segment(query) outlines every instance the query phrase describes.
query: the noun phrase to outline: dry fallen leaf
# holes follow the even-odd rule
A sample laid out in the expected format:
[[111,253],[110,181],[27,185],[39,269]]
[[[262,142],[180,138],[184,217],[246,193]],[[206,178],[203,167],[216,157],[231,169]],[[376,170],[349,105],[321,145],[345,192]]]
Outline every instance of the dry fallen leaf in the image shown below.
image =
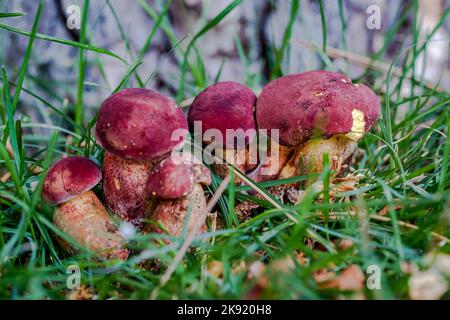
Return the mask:
[[409,274],[410,275],[418,271],[419,271],[417,265],[413,263],[405,261],[402,261],[400,264],[400,268],[405,274]]
[[285,258],[279,259],[273,261],[269,264],[268,268],[271,273],[287,273],[291,271],[295,268],[295,264],[293,260],[290,256],[286,256]]
[[340,239],[342,240],[338,241],[338,248],[342,250],[346,250],[352,248],[354,246],[354,242],[350,239]]
[[273,261],[267,265],[258,260],[248,265],[248,274],[247,276],[249,280],[253,279],[257,279],[257,283],[261,288],[265,288],[268,284],[270,279],[273,275],[282,274],[286,274],[290,272],[295,269],[295,264],[294,259],[301,265],[305,265],[309,264],[309,260],[303,252],[296,251],[292,256],[287,256],[281,259],[277,259]]
[[254,279],[256,279],[256,286],[261,290],[264,288],[266,288],[269,282],[268,278],[265,275],[266,267],[267,267],[264,263],[260,261],[257,261],[252,263],[249,267],[249,271],[247,276],[249,280]]
[[341,187],[343,191],[348,190],[352,190],[361,179],[365,177],[364,175],[360,174],[357,175],[351,174],[345,177],[337,178],[334,180],[334,184],[337,188]]
[[426,263],[437,270],[443,275],[450,276],[450,254],[442,254],[444,253],[432,254],[432,253],[427,255],[424,259]]
[[446,279],[435,269],[430,269],[428,270],[415,272],[410,278],[408,283],[409,289],[409,294],[411,299],[418,300],[435,300],[439,299],[447,292],[448,286]]
[[246,262],[242,260],[240,260],[239,263],[233,265],[232,270],[233,275],[234,275],[238,274],[242,272],[246,272],[247,268]]
[[309,258],[302,252],[295,252],[294,256],[297,261],[300,265],[305,266],[309,264]]
[[92,300],[93,298],[93,293],[92,288],[88,287],[84,286],[86,285],[82,285],[77,289],[76,289],[69,293],[67,297],[68,297],[69,300]]
[[338,289],[344,291],[355,291],[364,289],[365,276],[359,266],[355,265],[351,265],[345,269],[338,275],[336,277],[336,273],[328,269],[324,269],[315,272],[313,276],[316,281],[321,288],[331,288]]
[[223,274],[223,263],[220,261],[215,260],[210,262],[209,262],[207,266],[207,273],[214,276],[218,278]]
[[[388,206],[384,206],[378,213],[378,215],[383,216],[384,216],[389,213],[389,208]],[[401,209],[403,207],[400,205],[396,205],[395,207],[394,205],[394,210],[396,211]]]
[[364,288],[364,284],[365,278],[364,274],[358,265],[352,265],[346,269],[342,272],[338,278],[338,284],[340,289],[343,290],[360,290]]
[[321,288],[329,288],[329,282],[336,278],[336,273],[325,268],[324,268],[314,272],[312,275],[314,279]]
[[252,263],[251,263],[248,269],[249,270],[248,274],[248,278],[251,279],[256,279],[260,278],[263,274],[265,270],[266,265],[262,262],[260,261],[256,261]]

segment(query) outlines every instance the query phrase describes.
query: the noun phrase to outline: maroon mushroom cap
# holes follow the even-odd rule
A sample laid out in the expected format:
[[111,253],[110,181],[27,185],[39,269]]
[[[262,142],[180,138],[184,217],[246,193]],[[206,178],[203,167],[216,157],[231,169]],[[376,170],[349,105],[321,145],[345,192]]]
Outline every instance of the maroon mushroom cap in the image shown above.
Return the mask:
[[177,139],[172,139],[172,134],[178,129],[182,129],[187,132],[187,122],[181,109],[169,98],[153,90],[133,88],[123,90],[111,96],[104,101],[99,112],[96,127],[97,138],[102,146],[108,151],[122,158],[137,160],[153,160],[168,153],[183,141],[184,136]]
[[208,185],[211,183],[211,175],[209,170],[202,164],[192,163],[184,157],[174,154],[163,160],[153,169],[147,182],[147,192],[152,196],[168,200],[175,199],[186,196],[194,190],[194,184],[198,183]]
[[60,204],[74,198],[79,195],[91,189],[100,182],[102,175],[101,171],[92,161],[87,158],[78,156],[74,156],[61,159],[50,167],[45,178],[42,195],[45,200],[53,204]]
[[221,133],[224,140],[215,142],[219,145],[225,145],[229,148],[244,147],[240,145],[236,146],[236,143],[232,136],[226,134],[227,129],[237,130],[241,128],[244,132],[249,129],[254,129],[251,135],[242,136],[243,131],[235,132],[247,143],[252,140],[256,132],[256,125],[254,113],[254,109],[256,101],[256,96],[248,87],[236,82],[220,82],[210,86],[197,95],[188,113],[188,121],[192,129],[195,121],[202,121],[202,134],[209,129],[218,129]]
[[361,118],[361,131],[368,131],[379,117],[380,109],[380,99],[371,89],[362,84],[353,84],[351,80],[343,74],[320,70],[285,76],[271,82],[264,87],[257,101],[256,112],[258,127],[266,130],[279,129],[280,143],[287,146],[299,146],[313,137],[322,136],[328,138],[334,135],[350,133],[354,126],[355,110],[356,116]]

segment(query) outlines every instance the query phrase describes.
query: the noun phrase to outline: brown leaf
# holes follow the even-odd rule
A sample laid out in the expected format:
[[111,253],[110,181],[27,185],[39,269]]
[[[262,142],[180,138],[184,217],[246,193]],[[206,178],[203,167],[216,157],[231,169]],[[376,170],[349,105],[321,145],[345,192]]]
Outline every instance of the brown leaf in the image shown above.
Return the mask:
[[92,288],[86,287],[85,285],[81,285],[80,288],[74,290],[70,293],[67,296],[69,300],[92,300],[93,296],[93,292]]
[[313,276],[316,281],[321,288],[331,288],[338,289],[344,291],[353,291],[362,290],[364,287],[365,277],[362,271],[359,266],[355,265],[351,265],[345,269],[338,275],[336,277],[336,273],[327,269],[323,269],[315,273]]
[[210,262],[209,262],[207,266],[207,271],[209,274],[214,276],[218,278],[223,274],[223,263],[220,261],[215,260]]
[[418,271],[413,274],[410,278],[408,283],[409,289],[409,294],[411,299],[418,300],[435,300],[439,299],[447,292],[448,286],[446,279],[435,269],[430,269],[425,271]]
[[338,241],[338,248],[342,250],[346,250],[352,248],[354,246],[354,242],[350,239],[340,239],[342,240]]
[[450,254],[438,253],[436,254],[428,254],[424,259],[427,264],[439,271],[442,275],[449,276],[450,276]]

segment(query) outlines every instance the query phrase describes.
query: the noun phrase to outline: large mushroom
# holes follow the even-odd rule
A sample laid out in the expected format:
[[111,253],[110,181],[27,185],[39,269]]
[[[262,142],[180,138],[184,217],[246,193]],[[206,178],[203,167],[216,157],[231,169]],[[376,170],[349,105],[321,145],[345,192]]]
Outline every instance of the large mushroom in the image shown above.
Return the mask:
[[[103,205],[91,189],[98,184],[102,177],[100,169],[89,159],[75,156],[61,159],[50,167],[44,180],[43,193],[43,198],[50,203],[57,205],[53,220],[55,226],[78,242],[82,246],[88,248],[103,259],[127,259],[128,251],[124,246],[124,240],[112,218],[107,213]],[[58,238],[65,249],[71,252],[77,251],[61,238]]]
[[160,162],[157,166],[154,167],[147,183],[147,193],[152,197],[159,200],[157,205],[151,218],[154,223],[150,225],[150,231],[161,233],[166,232],[172,236],[179,237],[182,233],[184,226],[187,226],[187,231],[191,233],[197,223],[203,223],[203,227],[200,231],[205,230],[206,206],[206,201],[202,185],[209,185],[211,182],[211,175],[209,170],[203,164],[194,162],[189,154],[175,154]]
[[[256,125],[254,111],[256,100],[255,94],[248,87],[236,82],[220,82],[210,86],[197,95],[192,104],[189,110],[188,117],[190,128],[196,133],[196,128],[201,126],[202,142],[207,145],[213,144],[212,148],[216,153],[216,159],[221,157],[229,163],[233,164],[237,169],[243,172],[248,172],[256,166],[257,162],[257,152],[255,147],[253,153],[249,145],[256,142]],[[224,177],[228,171],[226,166],[222,163],[213,163],[213,169],[219,176]]]
[[362,84],[355,84],[343,74],[320,70],[285,76],[271,82],[264,87],[257,101],[256,108],[256,116],[259,129],[278,130],[279,136],[279,142],[282,147],[291,148],[294,152],[287,164],[280,166],[272,171],[278,171],[278,178],[286,178],[298,175],[320,172],[323,168],[323,155],[329,154],[331,169],[337,173],[341,170],[342,166],[350,157],[357,148],[357,143],[378,119],[380,111],[380,101],[378,96],[368,87]]
[[185,140],[183,135],[174,138],[174,133],[178,130],[187,132],[187,122],[181,109],[169,98],[153,90],[132,88],[122,90],[106,99],[102,105],[97,119],[96,130],[97,139],[106,151],[104,159],[104,180],[103,189],[107,205],[116,214],[140,228],[143,224],[143,219],[154,209],[154,203],[148,200],[146,189],[146,184],[153,166],[179,146]]

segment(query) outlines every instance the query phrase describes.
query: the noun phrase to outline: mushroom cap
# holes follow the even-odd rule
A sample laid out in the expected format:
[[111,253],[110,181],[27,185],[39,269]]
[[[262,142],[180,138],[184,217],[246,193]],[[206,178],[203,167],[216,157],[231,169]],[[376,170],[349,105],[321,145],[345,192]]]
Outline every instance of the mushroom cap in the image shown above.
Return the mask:
[[240,83],[228,81],[229,82],[220,82],[210,86],[197,95],[188,113],[188,120],[191,128],[194,128],[194,121],[202,121],[202,134],[209,129],[216,129],[220,131],[223,137],[222,141],[216,141],[217,145],[225,146],[231,149],[244,147],[246,145],[236,145],[233,137],[226,134],[227,129],[237,130],[241,128],[244,132],[249,129],[253,129],[252,136],[242,136],[243,132],[236,132],[236,134],[245,139],[245,143],[251,141],[256,133],[256,125],[254,113],[254,109],[256,101],[256,96],[250,89]]
[[362,84],[353,84],[349,78],[342,74],[328,71],[318,70],[281,77],[271,82],[264,87],[257,101],[256,110],[257,123],[260,129],[279,129],[280,144],[287,146],[299,146],[313,137],[322,136],[326,138],[339,134],[350,134],[353,140],[357,140],[370,129],[379,117],[380,109],[380,99],[370,88]]
[[[104,101],[99,112],[96,127],[97,138],[102,146],[109,152],[125,159],[142,160],[153,160],[166,154],[179,145],[184,139],[188,129],[187,122],[182,111],[170,98],[155,91],[147,89],[131,88],[115,93]],[[183,129],[185,132],[183,136],[177,136],[178,140],[172,138],[172,134],[178,129]]]
[[194,184],[200,184],[209,185],[211,182],[211,175],[209,170],[202,164],[194,163],[187,158],[177,154],[173,154],[162,161],[153,169],[147,182],[147,193],[154,197],[169,200],[184,197],[191,193],[194,189]]
[[92,161],[87,158],[78,156],[64,158],[53,164],[49,169],[45,178],[42,195],[45,200],[53,204],[60,204],[72,199],[85,192],[91,189],[100,182],[102,175],[101,171]]

